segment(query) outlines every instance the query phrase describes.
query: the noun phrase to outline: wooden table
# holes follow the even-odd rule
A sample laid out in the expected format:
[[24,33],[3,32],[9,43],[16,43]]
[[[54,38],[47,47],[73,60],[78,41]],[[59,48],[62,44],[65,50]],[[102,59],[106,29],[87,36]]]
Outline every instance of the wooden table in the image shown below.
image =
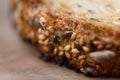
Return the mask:
[[63,67],[61,67],[55,64],[48,62],[46,62],[42,60],[38,57],[39,52],[36,47],[31,44],[27,43],[20,38],[17,33],[12,27],[10,24],[9,18],[8,5],[8,0],[0,0],[0,80],[114,80],[111,78],[101,78],[93,78],[87,77],[81,74],[79,74],[73,71]]

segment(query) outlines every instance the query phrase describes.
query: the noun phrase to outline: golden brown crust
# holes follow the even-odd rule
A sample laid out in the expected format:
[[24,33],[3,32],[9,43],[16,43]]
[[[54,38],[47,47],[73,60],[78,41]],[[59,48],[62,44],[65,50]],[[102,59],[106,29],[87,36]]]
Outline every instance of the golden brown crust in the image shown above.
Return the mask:
[[[96,18],[94,14],[90,19],[86,18],[86,12],[84,16],[84,14],[79,12],[79,14],[70,7],[72,7],[76,5],[74,4],[66,3],[61,0],[29,0],[31,1],[25,0],[21,0],[18,4],[18,9],[19,17],[17,22],[19,26],[19,31],[22,36],[26,39],[31,40],[33,43],[37,43],[39,47],[38,47],[42,53],[42,55],[48,58],[48,60],[54,59],[57,63],[63,64],[67,63],[66,64],[73,68],[81,71],[86,74],[93,76],[111,76],[115,77],[116,76],[120,76],[120,67],[119,69],[120,63],[120,29],[118,23],[117,25],[113,23],[108,24],[109,20],[105,22],[102,21],[102,18],[106,15],[97,17]],[[102,5],[100,3],[99,5],[104,8],[110,12],[112,12],[110,9],[110,11]],[[84,0],[87,2],[78,2],[81,3],[88,3],[88,0]],[[98,11],[102,13],[100,14],[107,13],[106,12]],[[89,10],[90,14],[93,10]],[[92,2],[93,6],[96,4]],[[109,18],[110,19],[109,17],[105,17],[105,19]]]

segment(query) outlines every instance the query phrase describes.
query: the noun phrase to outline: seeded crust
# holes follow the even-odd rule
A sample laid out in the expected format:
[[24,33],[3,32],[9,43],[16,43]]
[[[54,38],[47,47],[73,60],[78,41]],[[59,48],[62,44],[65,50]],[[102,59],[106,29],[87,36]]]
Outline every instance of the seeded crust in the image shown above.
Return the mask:
[[105,76],[116,77],[120,77],[120,27],[119,8],[118,10],[119,4],[117,3],[120,3],[118,0],[114,0],[114,1],[107,0],[103,2],[103,0],[19,0],[13,0],[12,7],[12,12],[17,13],[15,20],[17,24],[17,28],[20,34],[23,38],[32,42],[37,45],[40,51],[42,56],[45,60],[52,61],[59,64],[60,65],[66,65],[66,66],[79,72],[83,72],[85,74],[89,76]]

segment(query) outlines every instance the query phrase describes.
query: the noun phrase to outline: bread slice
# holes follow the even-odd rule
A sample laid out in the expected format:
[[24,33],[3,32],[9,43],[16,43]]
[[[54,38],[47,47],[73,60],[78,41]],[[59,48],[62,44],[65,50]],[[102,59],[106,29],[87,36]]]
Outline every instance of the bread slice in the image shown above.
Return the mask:
[[36,44],[37,44],[43,58],[49,61],[53,61],[61,65],[67,65],[68,67],[78,71],[80,71],[89,76],[103,76],[120,77],[120,24],[120,1],[118,0],[18,0],[12,5],[17,4],[13,11],[16,13],[17,12],[16,22],[18,26],[17,27],[19,32],[22,37]]

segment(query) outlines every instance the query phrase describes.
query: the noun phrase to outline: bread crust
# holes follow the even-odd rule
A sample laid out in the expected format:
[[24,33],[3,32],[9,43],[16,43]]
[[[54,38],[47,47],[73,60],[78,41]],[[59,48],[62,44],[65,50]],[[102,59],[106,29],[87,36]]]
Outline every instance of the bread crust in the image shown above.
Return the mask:
[[[103,3],[99,2],[91,2],[87,0],[83,1],[77,0],[80,1],[79,4],[74,3],[77,2],[77,1],[70,0],[72,1],[70,2],[66,3],[65,1],[61,0],[21,0],[17,2],[17,8],[14,10],[18,12],[17,22],[20,35],[25,39],[29,40],[34,43],[37,44],[43,58],[50,61],[53,61],[61,65],[67,65],[68,67],[78,71],[80,71],[89,76],[103,76],[120,77],[120,26],[117,22],[119,22],[117,20],[115,24],[110,22],[115,22],[115,19],[112,19],[117,16],[118,18],[118,13],[113,11],[115,10],[105,7]],[[97,15],[93,10],[86,10],[86,6],[81,9],[77,9],[81,6],[82,8],[81,3],[83,3],[82,5],[88,4],[88,3],[92,4],[92,7],[96,7],[96,4],[101,6],[105,11],[103,11],[98,8],[98,11],[96,11]],[[75,9],[80,10],[82,11],[74,11],[74,6],[75,6],[79,7]],[[111,12],[107,15],[111,15],[106,17],[106,12]],[[113,12],[116,13],[114,17],[112,13]],[[95,1],[97,0],[92,0]]]

